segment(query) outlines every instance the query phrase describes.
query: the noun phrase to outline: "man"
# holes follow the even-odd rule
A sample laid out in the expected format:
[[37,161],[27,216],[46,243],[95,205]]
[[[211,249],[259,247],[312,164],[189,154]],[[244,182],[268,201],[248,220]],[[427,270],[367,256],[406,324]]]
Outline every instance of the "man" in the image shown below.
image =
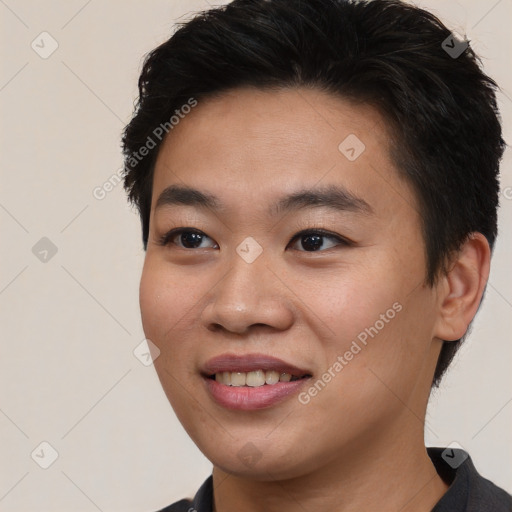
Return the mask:
[[430,388],[438,385],[477,311],[485,289],[496,232],[499,163],[504,147],[494,94],[496,84],[480,70],[470,46],[455,39],[435,16],[399,1],[289,0],[237,0],[197,16],[148,56],[139,80],[139,106],[124,135],[125,187],[141,215],[145,262],[139,289],[144,332],[159,355],[154,364],[169,401],[186,431],[213,465],[213,472],[194,498],[170,505],[165,511],[195,510],[202,512],[322,510],[349,511],[510,511],[512,496],[479,475],[464,451],[425,448],[423,433]]

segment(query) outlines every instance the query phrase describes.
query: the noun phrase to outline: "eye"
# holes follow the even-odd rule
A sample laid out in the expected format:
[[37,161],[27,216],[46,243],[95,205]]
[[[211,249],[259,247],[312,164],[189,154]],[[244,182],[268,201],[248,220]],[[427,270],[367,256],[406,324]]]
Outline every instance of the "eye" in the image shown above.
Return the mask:
[[[206,248],[205,246],[201,247],[201,243],[206,239],[211,239],[201,231],[191,228],[175,228],[164,235],[158,241],[159,245],[166,246],[171,243],[183,249],[191,249]],[[176,238],[182,244],[173,242]],[[214,247],[218,247],[216,243]]]
[[[338,235],[326,231],[322,229],[311,229],[302,231],[294,236],[290,242],[298,239],[295,244],[300,243],[304,247],[310,249],[302,252],[313,252],[318,251],[321,249],[329,249],[338,245],[350,246],[351,244],[348,240]],[[330,239],[339,242],[330,247],[325,247],[322,239]]]
[[[350,246],[351,242],[340,236],[321,229],[317,228],[302,231],[293,236],[289,243],[298,240],[294,244],[301,243],[307,250],[299,252],[313,252],[321,250],[329,249],[338,245]],[[211,240],[211,238],[201,231],[193,228],[175,228],[162,236],[158,242],[160,246],[176,245],[181,248],[189,250],[206,248],[209,246],[200,246],[207,239]],[[329,247],[325,247],[322,239],[328,239],[337,242]],[[213,248],[218,248],[218,244],[214,244]]]

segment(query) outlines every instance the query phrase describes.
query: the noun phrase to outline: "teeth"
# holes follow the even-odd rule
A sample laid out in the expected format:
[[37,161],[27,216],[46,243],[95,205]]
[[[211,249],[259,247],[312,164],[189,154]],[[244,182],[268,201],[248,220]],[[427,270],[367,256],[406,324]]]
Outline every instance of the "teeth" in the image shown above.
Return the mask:
[[215,380],[220,383],[226,384],[227,385],[231,385],[231,372],[220,372],[215,375]]
[[[259,370],[248,372],[220,372],[215,375],[215,380],[219,383],[236,387],[248,386],[251,387],[259,387],[266,384],[269,385],[275,384],[278,382],[290,382],[292,379],[292,375],[288,373],[282,373],[272,370],[267,371]],[[299,379],[296,376],[295,379]]]
[[238,372],[232,372],[231,375],[231,386],[239,387],[247,385],[246,384],[246,373]]
[[266,377],[265,373],[261,370],[256,370],[258,371],[254,371],[247,373],[246,380],[246,385],[252,387],[257,387],[261,386],[265,384]]
[[276,371],[267,371],[266,374],[265,379],[265,383],[269,385],[275,384],[275,383],[279,382],[279,378],[280,376],[278,372]]

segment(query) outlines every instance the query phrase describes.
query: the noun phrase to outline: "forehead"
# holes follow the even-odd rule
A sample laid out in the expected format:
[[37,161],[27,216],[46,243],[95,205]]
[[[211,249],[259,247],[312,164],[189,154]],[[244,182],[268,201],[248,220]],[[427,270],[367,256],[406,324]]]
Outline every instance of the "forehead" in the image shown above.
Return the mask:
[[270,215],[272,208],[285,194],[291,195],[300,189],[327,188],[338,185],[355,197],[360,198],[377,211],[391,207],[398,200],[415,209],[415,201],[409,186],[399,175],[390,158],[390,139],[385,121],[375,109],[367,105],[353,105],[333,95],[313,89],[285,89],[270,91],[245,88],[230,91],[201,102],[174,127],[162,144],[155,167],[152,206],[153,211],[160,195],[171,184],[191,187],[227,199],[222,203],[227,209],[250,206],[266,215]]

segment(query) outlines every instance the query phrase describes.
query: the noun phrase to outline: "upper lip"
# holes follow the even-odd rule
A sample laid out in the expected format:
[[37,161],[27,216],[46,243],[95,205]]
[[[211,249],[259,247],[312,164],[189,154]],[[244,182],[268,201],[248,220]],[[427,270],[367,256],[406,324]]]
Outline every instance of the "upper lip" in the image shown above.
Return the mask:
[[312,374],[307,370],[296,366],[274,357],[257,353],[241,355],[226,353],[210,359],[205,363],[202,369],[202,373],[206,376],[210,376],[222,372],[247,372],[259,370],[273,370],[282,373],[288,373],[294,376],[300,377]]

